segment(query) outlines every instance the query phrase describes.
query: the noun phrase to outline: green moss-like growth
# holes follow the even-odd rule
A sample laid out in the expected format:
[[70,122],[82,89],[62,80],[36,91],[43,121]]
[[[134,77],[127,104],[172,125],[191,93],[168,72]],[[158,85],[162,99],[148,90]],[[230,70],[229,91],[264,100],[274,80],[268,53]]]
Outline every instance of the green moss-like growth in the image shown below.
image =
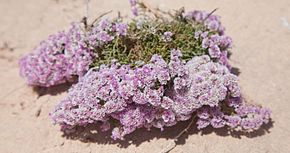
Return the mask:
[[[205,29],[204,24],[194,24],[191,22],[184,19],[174,19],[170,21],[159,20],[155,20],[151,19],[143,22],[141,27],[138,27],[138,21],[132,21],[129,25],[128,31],[126,36],[118,36],[109,43],[97,49],[100,56],[93,62],[92,67],[98,66],[102,64],[108,64],[114,59],[118,60],[119,63],[124,64],[130,64],[135,67],[135,61],[144,61],[145,63],[149,61],[152,55],[157,54],[161,55],[168,62],[170,58],[170,51],[173,49],[181,49],[183,56],[182,58],[186,61],[190,59],[194,56],[206,54],[207,50],[201,47],[201,40],[194,39],[194,33],[197,31],[204,31]],[[170,31],[173,35],[171,41],[165,41],[163,36],[166,31]]]

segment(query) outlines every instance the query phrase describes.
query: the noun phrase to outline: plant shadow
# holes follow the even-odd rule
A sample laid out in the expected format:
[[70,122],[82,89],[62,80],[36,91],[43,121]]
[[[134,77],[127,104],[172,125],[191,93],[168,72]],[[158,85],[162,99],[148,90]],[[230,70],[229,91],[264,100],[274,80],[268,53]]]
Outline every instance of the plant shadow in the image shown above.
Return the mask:
[[231,69],[231,73],[237,76],[239,76],[241,73],[240,69],[236,67],[232,67]]
[[[237,75],[235,76],[239,76],[241,73],[240,69],[237,67],[233,67],[235,66],[231,67],[230,73],[231,71],[231,73]],[[230,57],[232,56],[232,52],[228,52],[227,57],[228,59],[232,59]]]
[[33,87],[33,91],[37,93],[38,97],[40,97],[46,95],[56,95],[60,94],[64,92],[67,92],[70,87],[75,83],[77,82],[67,82],[59,85],[57,85],[50,87],[41,87],[35,86]]
[[[124,140],[114,140],[110,137],[111,133],[109,132],[99,132],[98,124],[92,124],[85,127],[77,127],[74,132],[69,134],[63,133],[63,137],[68,138],[66,139],[77,140],[86,143],[109,144],[115,144],[121,148],[126,148],[131,145],[138,146],[144,142],[149,142],[154,139],[160,139],[162,138],[168,140],[174,140],[175,135],[176,136],[188,126],[190,120],[181,122],[171,127],[166,127],[161,133],[160,129],[153,128],[149,131],[143,128],[142,129],[138,129],[132,133],[126,136]],[[232,131],[228,128],[224,127],[225,128],[216,129],[209,127],[200,131],[195,126],[191,128],[185,133],[180,137],[176,143],[178,145],[182,145],[186,143],[186,141],[190,135],[198,134],[203,135],[207,135],[213,133],[219,136],[224,136],[222,137],[230,136],[235,138],[240,139],[244,136],[250,138],[252,138],[265,135],[265,134],[270,133],[270,128],[274,127],[273,126],[273,122],[271,119],[270,122],[264,125],[259,129],[253,132]]]
[[215,133],[216,135],[223,136],[229,136],[240,139],[244,136],[245,137],[249,138],[253,138],[265,135],[265,134],[270,133],[270,129],[273,128],[274,124],[274,121],[272,121],[271,118],[267,124],[263,124],[259,129],[251,132],[240,131],[232,130],[231,129],[227,127],[216,129],[215,129],[211,127],[205,129],[201,131],[201,135],[206,135],[211,133]]

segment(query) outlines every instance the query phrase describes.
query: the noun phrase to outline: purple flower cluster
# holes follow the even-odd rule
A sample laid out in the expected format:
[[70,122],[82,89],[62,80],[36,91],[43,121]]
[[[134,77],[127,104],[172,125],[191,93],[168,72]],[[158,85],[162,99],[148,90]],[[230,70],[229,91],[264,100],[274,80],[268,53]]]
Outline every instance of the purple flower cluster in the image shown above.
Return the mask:
[[[108,125],[107,121],[111,118],[119,120],[120,127],[116,127],[113,131],[113,138],[117,138],[117,135],[122,136],[130,133],[140,127],[150,127],[157,113],[158,109],[149,107],[150,105],[155,106],[160,106],[162,102],[161,96],[164,94],[164,88],[161,84],[160,86],[156,83],[166,84],[170,77],[166,62],[158,55],[152,57],[151,63],[135,69],[131,69],[129,65],[120,65],[117,63],[113,63],[110,67],[102,65],[98,71],[90,71],[71,89],[67,98],[59,104],[51,115],[52,119],[57,123],[61,124],[64,129],[76,126],[81,126],[98,121],[101,121],[105,123],[104,129],[108,129]],[[117,131],[122,133],[116,134]]]
[[271,111],[268,109],[253,105],[248,105],[244,103],[240,97],[239,97],[234,100],[238,100],[239,102],[239,106],[234,107],[226,106],[235,110],[235,114],[229,114],[229,112],[223,112],[222,107],[202,107],[204,108],[198,110],[197,115],[198,116],[197,127],[198,129],[202,129],[210,125],[215,128],[220,128],[225,126],[229,126],[231,128],[239,130],[250,131],[256,130],[260,128],[264,123],[268,123],[270,119]]
[[[237,76],[230,73],[231,67],[228,62],[227,54],[232,45],[232,41],[230,37],[224,35],[224,28],[220,22],[219,17],[202,11],[193,11],[184,15],[185,19],[194,21],[193,25],[200,23],[206,25],[204,31],[195,31],[195,39],[207,55],[196,56],[186,61],[182,60],[182,51],[174,49],[170,52],[170,59],[163,59],[161,55],[154,54],[148,63],[141,61],[129,61],[135,63],[136,67],[132,68],[131,65],[122,65],[113,59],[110,65],[102,65],[95,68],[89,69],[90,64],[98,58],[99,50],[107,44],[118,42],[119,38],[126,37],[130,33],[128,24],[115,20],[104,19],[91,27],[86,27],[82,24],[74,23],[67,32],[60,32],[51,36],[40,44],[32,53],[20,58],[20,73],[30,85],[48,87],[74,80],[75,76],[79,76],[79,82],[70,89],[67,97],[57,105],[50,115],[54,123],[61,125],[64,131],[71,130],[78,126],[85,126],[89,124],[101,123],[100,127],[102,131],[112,130],[112,139],[123,139],[125,135],[129,134],[139,128],[145,128],[149,129],[153,127],[161,129],[168,126],[174,126],[177,122],[188,120],[195,114],[197,118],[196,126],[199,130],[211,126],[217,129],[226,126],[235,129],[249,131],[256,130],[264,124],[269,122],[271,110],[258,106],[246,104],[242,98]],[[169,31],[161,30],[160,39],[165,42],[173,41],[177,35]],[[150,20],[140,18],[135,21],[137,29],[142,29]],[[137,0],[130,0],[133,14],[138,17]],[[147,31],[152,34],[158,34],[158,29],[152,27]]]
[[164,33],[162,37],[162,39],[166,42],[170,42],[172,39],[173,33],[169,31],[168,31],[164,32]]
[[224,32],[225,28],[222,25],[220,21],[220,17],[216,15],[210,14],[204,11],[194,10],[196,11],[193,11],[189,12],[184,15],[186,19],[192,20],[196,22],[205,24],[207,28],[211,31],[217,31],[220,35],[224,34]]
[[127,34],[128,25],[124,23],[120,22],[111,22],[113,21],[106,19],[104,19],[100,21],[97,26],[93,27],[91,31],[88,32],[88,41],[90,45],[91,46],[93,47],[100,46],[107,43],[111,42],[116,36],[126,36]]
[[138,1],[136,0],[129,0],[131,7],[132,14],[135,16],[138,16],[139,15],[137,5]]
[[126,23],[113,22],[107,19],[104,19],[100,21],[97,26],[93,27],[91,31],[88,32],[88,41],[90,45],[94,47],[103,45],[104,44],[111,42],[116,36],[125,36],[127,33],[127,29],[128,27]]
[[[207,49],[209,54],[211,58],[219,59],[219,63],[226,66],[230,69],[231,67],[228,61],[228,54],[229,50],[232,46],[232,39],[224,34],[225,29],[222,25],[220,19],[220,17],[216,15],[210,14],[204,11],[195,10],[187,13],[183,16],[186,16],[184,17],[195,22],[204,24],[207,28],[209,30],[203,31],[196,31],[195,34],[195,38],[201,40],[202,42],[202,48]],[[210,32],[213,32],[217,34],[210,34]]]
[[186,63],[184,67],[187,71],[186,75],[185,73],[177,74],[177,76],[174,80],[174,87],[170,93],[170,95],[175,102],[174,106],[175,112],[179,112],[184,115],[191,116],[191,112],[204,106],[216,107],[219,106],[220,101],[224,100],[227,96],[236,97],[240,97],[240,89],[238,85],[237,77],[229,72],[227,68],[217,63],[212,62],[208,55],[196,57]]
[[[128,65],[121,65],[113,60],[111,66],[103,65],[97,70],[90,70],[84,77],[80,78],[79,83],[75,85],[70,89],[68,97],[57,105],[55,109],[50,115],[54,122],[61,125],[63,130],[71,129],[75,127],[100,122],[102,123],[101,129],[104,131],[112,129],[112,139],[123,139],[124,136],[131,133],[138,128],[147,128],[156,127],[162,130],[166,126],[173,126],[179,121],[189,120],[195,112],[198,117],[197,125],[200,130],[210,125],[217,128],[227,125],[233,128],[239,126],[246,130],[256,129],[269,120],[270,111],[256,106],[247,106],[241,100],[240,89],[238,85],[237,77],[229,72],[227,68],[221,64],[212,62],[207,55],[192,58],[192,60],[185,62],[179,59],[182,55],[180,50],[171,50],[171,62],[167,63],[158,55],[153,55],[149,63],[133,69]],[[235,110],[229,114],[221,109],[224,105]]]
[[35,86],[42,86],[47,87],[63,83],[67,81],[71,81],[75,75],[81,76],[85,74],[89,67],[88,67],[93,58],[93,56],[87,46],[81,24],[73,23],[71,27],[68,32],[59,32],[58,34],[49,36],[48,40],[41,42],[39,46],[35,48],[34,52],[27,55],[21,58],[19,63],[20,67],[20,75],[27,79],[28,84]]
[[113,23],[109,20],[105,19],[101,21],[95,26],[87,32],[82,24],[73,23],[70,29],[66,32],[59,32],[58,34],[49,36],[49,38],[41,43],[33,52],[21,58],[19,63],[20,67],[20,73],[27,81],[29,85],[38,86],[48,87],[60,84],[68,81],[72,81],[75,76],[83,76],[88,70],[91,63],[95,57],[93,50],[97,47],[103,45],[112,41],[115,37],[119,36],[123,36],[127,35],[128,25],[124,23],[120,22],[115,22]]
[[198,32],[195,32],[195,38],[202,41],[202,48],[207,49],[209,54],[211,58],[218,59],[220,63],[226,66],[230,69],[231,66],[229,65],[228,61],[227,54],[229,50],[232,46],[232,40],[229,36],[215,34],[210,36],[208,31],[204,32],[200,31],[196,31]]

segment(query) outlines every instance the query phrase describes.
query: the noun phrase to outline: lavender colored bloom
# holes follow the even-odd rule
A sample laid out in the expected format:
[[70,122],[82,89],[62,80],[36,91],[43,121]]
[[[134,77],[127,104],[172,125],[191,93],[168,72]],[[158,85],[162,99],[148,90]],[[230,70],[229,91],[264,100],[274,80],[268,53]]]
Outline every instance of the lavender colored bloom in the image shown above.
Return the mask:
[[176,77],[174,80],[174,88],[175,90],[179,90],[187,86],[187,80],[184,79],[179,77]]
[[162,118],[166,124],[167,123],[173,122],[174,124],[175,120],[175,116],[174,112],[170,111],[172,110],[166,110],[168,111],[164,111],[162,114]]
[[226,122],[221,118],[213,118],[212,120],[211,118],[211,123],[212,127],[216,128],[220,128],[225,126]]
[[198,119],[197,123],[195,124],[197,124],[197,128],[200,129],[206,128],[206,127],[210,125],[210,121],[206,119]]
[[230,68],[230,66],[228,63],[227,53],[229,49],[230,49],[232,45],[232,41],[231,38],[228,37],[223,35],[211,35],[211,36],[200,34],[199,37],[202,41],[202,48],[207,49],[208,49],[208,52],[211,58],[215,58],[219,59],[219,62],[224,65]]
[[164,96],[161,103],[161,107],[163,107],[165,109],[170,109],[171,108],[173,104],[173,100],[168,97]]
[[241,122],[241,118],[238,116],[225,116],[226,122],[226,124],[232,128],[234,128],[238,126],[238,124],[239,126]]
[[[110,67],[105,66],[101,66],[99,70],[97,71],[92,70],[79,80],[79,83],[74,86],[70,91],[68,97],[59,104],[51,114],[51,116],[55,123],[61,124],[64,127],[71,128],[77,126],[82,126],[99,121],[103,122],[107,122],[107,119],[111,117],[118,119],[124,126],[122,128],[118,128],[119,135],[116,128],[114,139],[115,137],[130,133],[140,126],[146,123],[146,127],[150,125],[148,121],[153,122],[154,119],[146,116],[154,116],[149,114],[155,112],[147,108],[140,108],[133,105],[134,103],[140,105],[147,103],[153,106],[159,106],[161,103],[161,97],[164,92],[163,87],[156,89],[151,89],[151,85],[143,81],[143,77],[140,77],[140,72],[155,72],[152,70],[163,68],[167,65],[160,57],[154,56],[151,61],[157,63],[153,65],[145,65],[137,71],[130,69],[130,67],[125,65],[119,67],[117,63],[113,63]],[[155,77],[155,83],[157,80],[157,74],[153,73],[149,74],[145,73],[142,75],[152,75],[153,80]],[[135,113],[137,118],[129,118],[134,116]],[[146,120],[140,120],[144,118]]]
[[139,15],[138,10],[138,8],[134,6],[132,7],[131,8],[132,13],[134,16],[138,16]]
[[123,139],[122,132],[120,128],[119,127],[115,127],[112,131],[112,133],[111,138],[115,140],[119,139]]
[[258,111],[260,115],[263,119],[264,124],[265,123],[268,123],[269,122],[272,111],[270,109],[266,108],[259,108]]
[[132,99],[135,103],[140,104],[146,104],[148,102],[145,94],[140,91],[139,91],[135,92],[135,93]]
[[144,118],[145,113],[142,110],[141,112],[141,108],[137,107],[127,107],[125,110],[119,113],[118,112],[120,122],[121,124],[127,127],[132,127],[136,128],[141,126],[146,122]]
[[[168,57],[167,53],[160,55],[153,55],[150,61],[132,61],[127,65],[123,65],[114,60],[109,64],[99,66],[89,70],[91,63],[97,59],[110,60],[107,56],[108,52],[105,49],[100,58],[96,53],[107,47],[131,37],[131,32],[142,31],[144,27],[149,34],[157,34],[163,31],[159,36],[166,43],[171,46],[175,34],[170,31],[164,31],[155,26],[149,26],[152,20],[145,17],[133,22],[133,28],[129,29],[129,25],[118,20],[103,19],[91,26],[86,27],[82,24],[75,24],[66,32],[60,32],[51,36],[40,44],[32,53],[20,59],[20,72],[30,85],[48,87],[74,80],[76,75],[80,81],[69,89],[67,97],[58,104],[49,115],[55,124],[59,124],[64,132],[71,132],[78,126],[96,125],[100,124],[101,131],[111,131],[113,140],[122,139],[139,128],[158,128],[162,131],[165,127],[174,125],[180,121],[186,121],[196,115],[197,119],[196,125],[199,130],[208,127],[219,128],[227,126],[237,130],[252,131],[258,129],[264,124],[269,122],[271,113],[269,109],[254,105],[246,104],[241,94],[237,76],[231,73],[227,55],[232,45],[232,39],[224,34],[225,28],[221,25],[220,17],[201,11],[193,11],[184,15],[185,19],[194,26],[198,24],[203,28],[193,28],[196,47],[201,49],[207,55],[188,57],[188,53],[184,57],[178,48],[171,50],[170,59],[161,56]],[[131,9],[134,16],[139,16],[137,0],[130,0]],[[131,44],[135,51],[134,41],[131,41],[128,50],[132,49]],[[132,63],[137,64],[132,67]],[[203,29],[198,31],[195,29]]]
[[162,57],[157,55],[153,55],[151,59],[152,64],[154,64],[153,71],[153,73],[155,73],[158,80],[161,84],[166,84],[168,80],[169,82],[170,76],[170,74],[169,73],[167,64]]
[[20,73],[27,81],[29,85],[37,86],[41,86],[48,87],[56,85],[69,81],[73,81],[73,76],[80,76],[84,75],[93,59],[93,55],[85,42],[84,35],[82,31],[82,25],[74,23],[67,33],[65,32],[59,32],[58,34],[49,36],[48,39],[40,43],[40,45],[34,49],[34,52],[27,55],[21,58],[19,63],[20,67]]
[[[232,96],[239,96],[239,88],[237,84],[237,80],[235,76],[231,74],[225,67],[217,63],[211,62],[209,56],[203,56],[199,57],[195,57],[191,60],[187,62],[185,66],[188,70],[189,74],[179,78],[180,77],[175,78],[174,83],[174,88],[172,89],[178,90],[182,90],[182,92],[175,91],[176,95],[173,96],[179,97],[181,96],[187,99],[190,104],[192,108],[199,108],[204,105],[208,105],[212,107],[217,106],[220,101],[224,100],[228,92],[233,92]],[[188,85],[186,83],[188,82],[192,82]],[[184,81],[178,81],[182,79]]]
[[168,69],[164,70],[160,70],[158,74],[157,75],[158,80],[162,85],[167,84],[167,83],[170,79],[170,75]]
[[226,66],[230,71],[232,67],[231,66],[228,61],[227,53],[228,55],[227,51],[222,51],[219,59],[219,63],[221,63],[221,64]]
[[211,20],[213,21],[208,21],[207,24],[208,28],[212,30],[218,31],[219,29],[220,24],[219,21],[215,20]]
[[157,90],[153,90],[151,89],[145,88],[145,92],[147,101],[152,105],[155,106],[159,106],[161,103],[161,98]]
[[186,18],[195,22],[201,23],[202,21],[206,25],[208,29],[212,31],[216,31],[220,33],[221,34],[223,34],[225,28],[221,25],[220,18],[221,17],[211,14],[211,15],[208,13],[203,11],[199,11],[198,10],[189,12],[185,15]]
[[200,35],[201,39],[202,37],[203,39],[208,37],[209,33],[208,31],[204,31],[206,32],[202,32]]
[[172,39],[173,33],[169,31],[168,31],[164,32],[164,33],[162,37],[162,39],[166,42],[170,42]]
[[125,36],[127,35],[128,25],[125,23],[114,21],[112,21],[108,19],[102,19],[97,25],[92,27],[88,32],[86,37],[87,37],[88,44],[93,48],[98,48],[103,46],[104,45],[109,43],[118,36]]
[[230,97],[232,98],[228,98],[226,102],[227,105],[233,108],[237,108],[241,106],[243,104],[242,99],[241,97]]
[[116,30],[118,34],[119,35],[123,36],[127,35],[127,33],[128,25],[124,23],[117,23],[116,26]]
[[206,49],[210,46],[211,42],[212,41],[208,38],[206,38],[202,40],[202,48]]
[[202,32],[203,31],[196,31],[194,34],[195,39],[197,39],[201,36]]
[[222,49],[222,50],[226,50],[227,48],[231,48],[232,46],[232,39],[230,37],[226,36],[222,35],[224,36],[221,36],[219,44]]
[[133,6],[137,5],[137,0],[129,0],[131,6]]
[[180,58],[182,55],[182,54],[180,50],[176,50],[174,48],[171,52],[171,55],[169,65],[168,63],[169,68],[169,72],[172,78],[173,77],[178,76],[182,76],[186,74],[187,72],[184,66],[184,64],[180,59]]
[[221,52],[219,47],[216,45],[212,45],[214,46],[209,47],[209,55],[213,58],[219,58],[221,56]]
[[241,127],[246,130],[250,130],[255,128],[256,126],[255,121],[252,119],[244,118],[246,119],[242,119],[241,123]]
[[[170,63],[166,63],[162,57],[158,55],[152,56],[150,62],[137,68],[133,69],[128,65],[123,65],[113,62],[110,66],[104,65],[97,70],[91,70],[70,90],[67,98],[60,103],[50,115],[54,122],[60,124],[63,130],[70,130],[77,126],[83,126],[98,122],[102,122],[101,129],[106,130],[112,129],[112,139],[123,139],[125,135],[129,134],[139,128],[145,127],[149,129],[153,127],[163,130],[165,126],[173,126],[179,121],[184,121],[190,119],[195,112],[198,118],[197,123],[197,129],[202,129],[210,125],[215,128],[220,128],[226,126],[233,128],[240,127],[245,130],[249,131],[257,129],[264,123],[269,121],[271,112],[267,109],[251,105],[246,105],[242,100],[237,82],[237,77],[230,73],[228,69],[223,65],[211,61],[209,56],[205,55],[204,56],[194,57],[188,62],[182,62],[179,58],[183,56],[179,50],[172,50]],[[159,78],[159,74],[163,71],[167,73],[168,79]],[[233,112],[229,115],[222,107],[229,107]],[[112,117],[118,124],[114,125],[107,122]],[[176,67],[182,68],[182,71],[173,72]],[[160,83],[163,79],[165,83]]]
[[197,111],[197,116],[200,118],[204,119],[208,119],[210,117],[210,113],[208,108],[207,107],[203,107]]
[[97,39],[98,40],[105,43],[108,42],[112,41],[114,38],[114,37],[110,35],[105,31],[99,31],[101,32],[97,33],[96,37]]
[[[232,47],[232,39],[229,37],[224,35],[224,30],[225,28],[221,25],[219,17],[214,15],[209,15],[208,13],[201,11],[191,11],[193,12],[189,12],[184,16],[189,20],[191,20],[195,22],[204,24],[208,29],[209,30],[203,31],[196,31],[195,34],[195,39],[202,40],[202,45],[201,43],[202,48],[207,49],[209,54],[211,58],[215,58],[218,59],[219,63],[220,63],[228,67],[228,69],[232,69],[228,62],[227,54],[228,50]],[[213,35],[209,33],[211,31],[217,32],[219,33]]]
[[98,23],[97,28],[99,31],[104,31],[111,30],[112,26],[112,22],[108,19],[104,19],[102,20]]

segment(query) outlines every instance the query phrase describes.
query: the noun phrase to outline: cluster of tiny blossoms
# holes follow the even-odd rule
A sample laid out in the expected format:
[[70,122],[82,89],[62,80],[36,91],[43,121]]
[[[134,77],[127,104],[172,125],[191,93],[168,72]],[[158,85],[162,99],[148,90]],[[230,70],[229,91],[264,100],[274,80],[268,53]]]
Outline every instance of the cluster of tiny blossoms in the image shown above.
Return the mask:
[[[232,39],[229,37],[224,35],[225,28],[224,27],[221,23],[220,18],[219,16],[215,15],[202,11],[194,10],[196,11],[192,11],[185,14],[184,17],[197,23],[199,23],[203,24],[207,27],[207,31],[196,31],[195,34],[195,38],[202,41],[202,48],[207,49],[208,49],[208,54],[213,58],[219,59],[219,62],[224,65],[226,65],[230,70],[231,66],[228,62],[228,57],[227,59],[228,54],[228,50],[232,47]],[[213,35],[208,34],[212,32],[217,32],[217,33]]]
[[220,34],[223,35],[225,30],[224,25],[223,27],[220,21],[220,17],[216,15],[215,15],[202,11],[194,10],[196,11],[192,11],[185,14],[184,17],[188,19],[196,22],[205,24],[210,31],[216,31]]
[[34,52],[31,53],[21,58],[19,63],[20,65],[20,75],[27,79],[28,84],[36,86],[42,86],[47,87],[63,83],[67,81],[71,81],[74,75],[82,76],[86,73],[89,67],[88,67],[93,58],[93,57],[89,50],[85,41],[84,33],[82,31],[82,25],[74,23],[71,27],[68,32],[60,32],[54,35],[49,36],[48,40],[41,42],[39,46],[35,48]]
[[[126,37],[129,29],[129,25],[118,20],[113,20],[103,19],[96,24],[89,28],[85,28],[84,24],[80,23],[73,23],[70,29],[66,32],[60,32],[54,35],[49,36],[47,40],[41,42],[39,46],[35,48],[33,52],[22,57],[19,62],[20,68],[20,73],[26,80],[29,85],[48,87],[72,81],[75,81],[75,76],[80,77],[84,75],[88,71],[91,64],[102,56],[106,57],[106,55],[102,55],[102,47],[121,37]],[[209,14],[202,11],[195,11],[184,14],[184,17],[189,20],[193,20],[193,24],[200,23],[204,24],[208,29],[204,31],[196,31],[195,34],[196,41],[202,41],[202,48],[208,50],[208,54],[211,58],[216,59],[222,64],[230,68],[228,62],[227,53],[231,47],[232,42],[231,39],[223,34],[224,29],[219,20],[219,17],[212,15],[208,16]],[[175,34],[171,31],[166,31],[159,37],[166,43],[171,42]],[[133,14],[138,15],[137,8],[139,4],[136,0],[129,0],[133,10]],[[135,24],[140,27],[138,20]],[[213,36],[212,32],[216,33]]]
[[128,25],[126,23],[118,22],[114,22],[108,19],[104,19],[100,21],[97,26],[92,27],[92,28],[88,33],[88,45],[89,43],[91,47],[95,48],[99,46],[101,46],[112,41],[117,36],[126,36],[127,34]]
[[138,14],[138,5],[137,7],[138,3],[137,5],[138,1],[136,0],[129,0],[131,7],[132,14],[135,16],[138,16],[139,12]]
[[[65,132],[70,131],[76,127],[99,123],[102,131],[111,130],[113,139],[123,139],[125,135],[129,134],[139,128],[145,128],[149,129],[153,127],[163,130],[166,126],[172,126],[179,122],[188,120],[194,116],[197,116],[196,128],[201,129],[208,127],[219,128],[226,126],[233,129],[248,131],[256,130],[264,124],[269,122],[271,110],[259,106],[246,104],[241,95],[237,76],[230,73],[231,67],[229,63],[227,54],[232,46],[232,41],[230,37],[224,35],[224,28],[221,24],[218,16],[201,11],[194,11],[183,14],[181,18],[192,23],[192,27],[202,24],[202,28],[190,29],[194,34],[193,41],[196,40],[196,44],[192,48],[201,50],[201,56],[193,56],[196,54],[189,54],[186,49],[180,50],[174,49],[169,53],[166,47],[161,53],[152,52],[142,49],[137,51],[147,51],[141,59],[149,57],[150,61],[130,61],[127,65],[121,64],[124,57],[118,55],[128,51],[128,55],[132,56],[131,51],[125,49],[134,47],[135,41],[128,41],[129,45],[121,45],[121,52],[110,52],[110,48],[116,51],[117,44],[129,40],[131,35],[136,38],[134,26],[122,22],[118,19],[114,20],[103,19],[95,25],[75,24],[66,32],[60,32],[51,36],[40,44],[33,52],[20,59],[20,73],[30,85],[48,87],[74,80],[75,76],[79,76],[79,82],[70,89],[66,98],[60,102],[50,114],[55,124],[59,124]],[[143,25],[154,20],[136,20],[132,22],[141,33],[159,35],[161,44],[175,44],[179,32],[165,28],[160,34],[155,28],[142,31]],[[129,0],[134,17],[143,14],[137,10],[142,8],[137,0]],[[93,65],[97,61],[101,61],[99,65]],[[139,63],[135,68],[132,63]],[[160,51],[165,46],[159,46]],[[120,60],[110,60],[116,57]],[[102,65],[102,60],[108,62]],[[184,21],[175,20],[179,23]]]
[[[114,60],[110,66],[103,65],[97,70],[91,70],[70,90],[67,98],[57,105],[54,111],[50,115],[54,122],[61,125],[64,131],[71,129],[77,126],[84,126],[102,121],[101,129],[105,131],[112,129],[112,139],[123,139],[124,136],[131,133],[138,128],[149,128],[154,127],[162,129],[165,127],[174,125],[179,121],[184,121],[190,119],[193,114],[197,114],[198,120],[197,124],[199,129],[204,128],[210,125],[215,128],[219,128],[227,125],[233,128],[241,127],[246,130],[251,130],[259,128],[262,124],[268,122],[270,112],[266,109],[255,106],[245,105],[240,99],[240,89],[237,83],[237,77],[229,72],[227,68],[221,64],[212,62],[207,55],[192,58],[192,60],[185,62],[179,59],[182,55],[179,50],[172,50],[170,63],[166,63],[161,56],[156,55],[152,56],[150,63],[144,65],[133,69],[128,65],[120,65]],[[229,114],[222,111],[223,105],[235,110]]]
[[225,35],[219,35],[217,34],[211,35],[210,36],[208,31],[202,32],[203,31],[199,31],[195,32],[195,38],[198,40],[202,41],[202,43],[201,47],[208,50],[208,54],[209,54],[211,58],[216,59],[223,65],[227,66],[230,70],[231,67],[228,61],[228,51],[232,46],[232,39],[229,37]]
[[74,81],[74,76],[83,76],[89,69],[89,67],[92,62],[98,56],[94,52],[95,48],[99,47],[113,40],[117,36],[125,36],[127,33],[127,24],[119,22],[112,23],[110,20],[104,19],[91,29],[86,31],[82,23],[73,23],[70,29],[66,32],[60,32],[54,35],[49,36],[47,40],[41,42],[39,46],[35,48],[33,52],[29,54],[22,57],[19,62],[20,68],[20,73],[27,81],[29,85],[38,86],[48,87],[60,84],[67,82]]

